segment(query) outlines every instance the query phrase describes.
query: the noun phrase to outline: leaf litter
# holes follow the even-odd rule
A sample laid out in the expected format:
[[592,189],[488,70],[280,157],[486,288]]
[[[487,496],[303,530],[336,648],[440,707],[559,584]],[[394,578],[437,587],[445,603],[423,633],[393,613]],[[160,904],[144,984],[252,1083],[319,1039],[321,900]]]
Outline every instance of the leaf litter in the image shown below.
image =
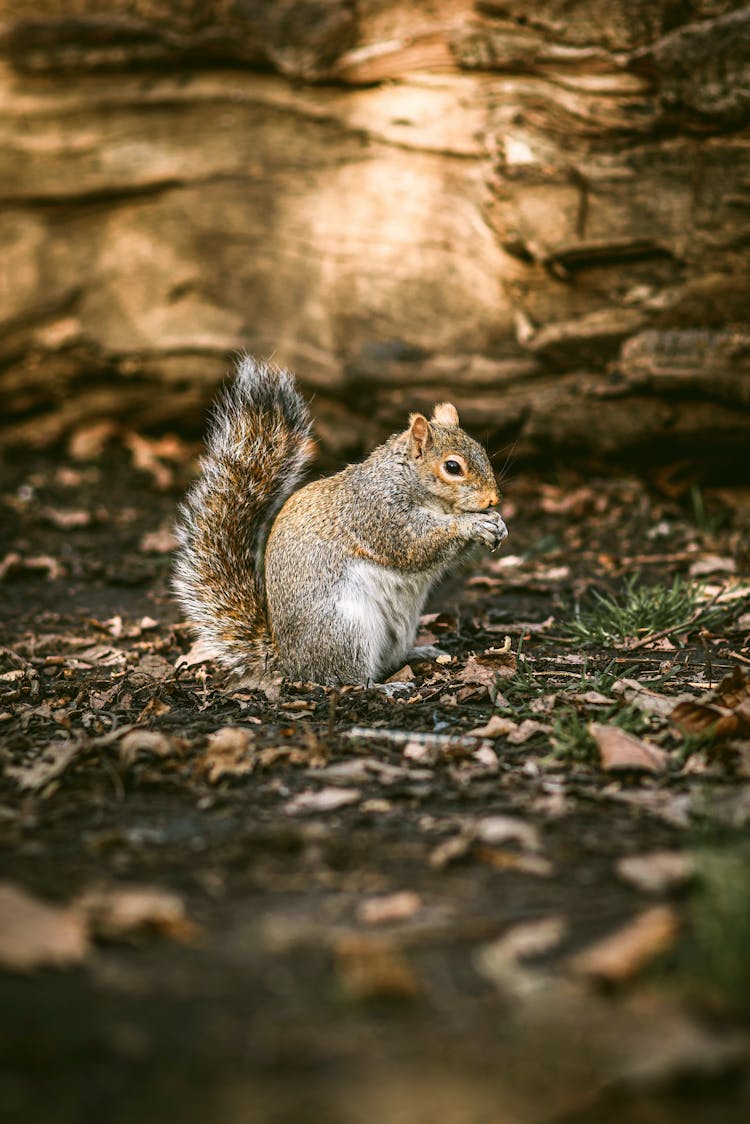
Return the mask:
[[[475,1049],[510,1063],[517,1082],[543,1049],[555,1052],[565,1104],[586,1103],[609,1080],[660,1081],[689,1069],[719,1073],[743,1058],[731,1004],[710,1025],[675,1007],[673,979],[660,991],[660,964],[678,959],[693,930],[692,910],[703,881],[690,844],[696,831],[740,832],[750,820],[750,801],[743,781],[750,604],[740,540],[693,527],[679,502],[628,480],[553,486],[518,483],[524,516],[513,533],[519,554],[489,558],[459,592],[438,593],[434,611],[422,617],[420,643],[440,645],[441,661],[409,664],[387,693],[360,687],[329,690],[310,684],[283,684],[275,696],[227,683],[179,619],[168,593],[171,514],[189,473],[184,447],[146,438],[128,441],[125,459],[76,478],[74,504],[61,466],[35,468],[32,491],[13,491],[1,590],[15,607],[0,646],[0,835],[9,861],[11,912],[24,895],[43,911],[9,938],[8,970],[33,972],[49,964],[88,964],[94,941],[128,961],[134,940],[153,969],[148,986],[167,1011],[176,1003],[165,982],[173,959],[160,942],[195,948],[195,974],[180,983],[187,997],[208,969],[228,1004],[238,985],[259,997],[271,979],[279,1009],[309,1028],[309,1043],[345,1039],[335,1020],[323,1029],[328,998],[366,1008],[383,1000],[443,1013],[414,1046],[430,1055],[435,1034],[457,1053],[471,1024]],[[674,617],[631,620],[627,632],[594,643],[566,632],[577,605],[602,608],[593,591],[631,613],[652,605]],[[281,919],[294,940],[294,964],[257,936],[258,912]],[[567,1047],[572,1028],[591,1051],[585,1066]],[[261,1043],[266,1029],[260,1001],[250,1029]],[[199,901],[201,943],[187,905]],[[72,521],[50,519],[50,512],[84,512]],[[500,1013],[514,1031],[498,1043]],[[495,1008],[477,981],[503,995]],[[617,985],[617,1002],[599,988]]]

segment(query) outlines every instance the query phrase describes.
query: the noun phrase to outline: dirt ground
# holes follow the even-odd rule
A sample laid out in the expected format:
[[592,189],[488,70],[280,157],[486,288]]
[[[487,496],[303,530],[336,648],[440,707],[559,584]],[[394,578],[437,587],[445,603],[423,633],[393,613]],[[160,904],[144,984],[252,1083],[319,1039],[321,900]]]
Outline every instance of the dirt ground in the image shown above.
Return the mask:
[[449,1124],[745,1122],[750,1110],[750,591],[747,550],[748,496],[742,489],[700,491],[680,467],[651,479],[516,478],[506,484],[507,544],[435,593],[421,635],[446,653],[441,662],[403,668],[389,685],[336,690],[288,683],[276,699],[231,684],[197,653],[168,591],[172,518],[191,471],[191,452],[182,442],[89,432],[56,458],[27,453],[4,465],[0,499],[0,1101],[12,1121],[179,1121]]

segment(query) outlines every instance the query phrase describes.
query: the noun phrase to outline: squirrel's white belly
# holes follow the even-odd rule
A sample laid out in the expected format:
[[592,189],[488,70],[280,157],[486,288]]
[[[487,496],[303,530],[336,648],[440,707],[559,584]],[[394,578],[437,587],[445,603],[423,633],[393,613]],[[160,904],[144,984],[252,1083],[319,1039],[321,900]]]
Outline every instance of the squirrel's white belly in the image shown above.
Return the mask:
[[406,573],[388,568],[363,560],[356,560],[350,564],[337,606],[338,613],[354,630],[366,661],[368,678],[375,681],[397,668],[413,645],[420,614],[433,579],[432,573]]

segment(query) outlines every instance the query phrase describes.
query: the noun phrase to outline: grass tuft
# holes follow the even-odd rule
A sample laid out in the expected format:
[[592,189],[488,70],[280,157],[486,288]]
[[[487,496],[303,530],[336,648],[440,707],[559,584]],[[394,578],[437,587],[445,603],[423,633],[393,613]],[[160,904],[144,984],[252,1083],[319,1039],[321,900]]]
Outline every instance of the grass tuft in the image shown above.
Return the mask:
[[643,584],[639,573],[627,579],[620,597],[606,595],[593,590],[591,605],[585,610],[576,604],[572,618],[563,624],[561,631],[567,639],[586,645],[611,645],[668,630],[672,635],[679,635],[699,625],[707,625],[721,617],[723,612],[706,602],[704,614],[700,611],[705,599],[702,584],[689,582],[677,575],[671,586]]

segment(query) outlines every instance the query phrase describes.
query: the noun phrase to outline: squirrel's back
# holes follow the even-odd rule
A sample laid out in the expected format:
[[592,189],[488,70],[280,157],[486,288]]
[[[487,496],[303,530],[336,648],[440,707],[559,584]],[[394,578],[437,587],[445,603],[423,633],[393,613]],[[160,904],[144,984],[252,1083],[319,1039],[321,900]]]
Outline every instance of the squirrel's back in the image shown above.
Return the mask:
[[195,482],[181,508],[177,531],[179,545],[173,587],[180,603],[208,651],[228,667],[239,672],[265,666],[274,655],[268,641],[268,625],[263,584],[263,554],[272,519],[299,482],[313,451],[309,414],[290,373],[246,357],[241,360],[235,379],[218,399],[209,430],[201,477]]

